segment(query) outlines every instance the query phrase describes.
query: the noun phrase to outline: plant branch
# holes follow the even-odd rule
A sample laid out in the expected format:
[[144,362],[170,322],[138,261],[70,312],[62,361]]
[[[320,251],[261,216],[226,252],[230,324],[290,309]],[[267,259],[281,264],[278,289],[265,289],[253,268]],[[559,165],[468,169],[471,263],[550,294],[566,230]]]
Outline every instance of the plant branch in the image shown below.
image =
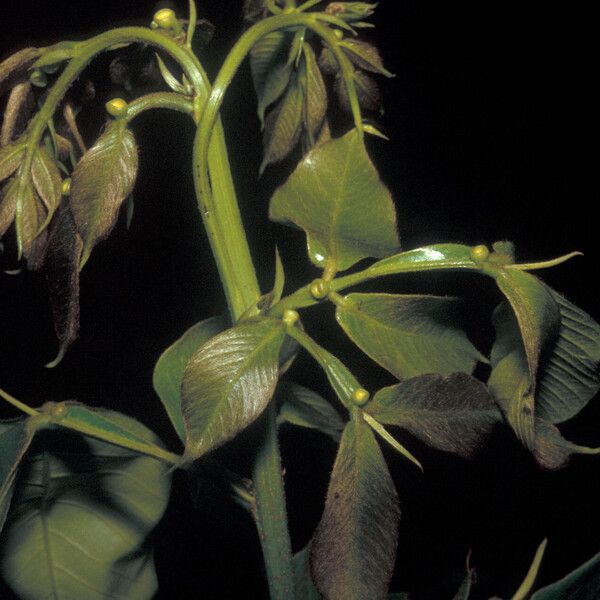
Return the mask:
[[29,406],[18,400],[8,393],[0,388],[0,397],[13,406],[22,412],[31,416],[36,416],[40,413],[37,410]]

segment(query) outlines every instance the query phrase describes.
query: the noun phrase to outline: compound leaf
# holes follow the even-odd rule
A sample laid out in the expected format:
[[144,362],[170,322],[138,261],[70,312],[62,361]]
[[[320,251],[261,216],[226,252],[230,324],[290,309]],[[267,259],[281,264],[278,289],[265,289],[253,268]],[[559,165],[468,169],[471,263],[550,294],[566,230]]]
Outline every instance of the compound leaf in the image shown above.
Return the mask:
[[306,231],[310,258],[315,265],[322,268],[329,264],[339,270],[347,269],[360,260],[367,257],[383,257],[396,251],[399,245],[394,204],[389,192],[380,180],[356,129],[343,136],[316,147],[303,159],[285,184],[275,192],[270,204],[270,218],[276,222],[291,223]]
[[432,447],[469,458],[485,441],[496,424],[502,421],[501,415],[486,388],[481,382],[464,373],[455,373],[447,376],[435,374],[419,376],[380,390],[366,406],[366,410],[380,422],[401,427]]
[[471,373],[480,355],[459,325],[458,302],[453,298],[415,295],[363,294],[354,293],[349,295],[337,305],[336,314],[337,321],[356,345],[375,361],[400,379],[412,377],[427,373],[447,374],[459,371]]
[[354,419],[347,426],[343,434],[328,490],[323,514],[312,541],[310,561],[313,580],[321,593],[327,598],[343,598],[349,600],[359,600],[385,597],[394,566],[399,515],[397,495],[383,456],[371,430],[362,419]]
[[208,341],[192,356],[185,370],[182,385],[182,406],[186,435],[186,457],[195,459],[226,442],[252,423],[265,409],[274,393],[278,377],[279,355],[285,336],[283,322],[264,318],[244,322],[219,334]]
[[176,341],[163,352],[156,363],[153,374],[153,385],[180,439],[185,441],[185,429],[181,407],[181,386],[186,365],[194,353],[205,343],[227,327],[227,320],[222,316],[217,316],[199,322],[191,327]]

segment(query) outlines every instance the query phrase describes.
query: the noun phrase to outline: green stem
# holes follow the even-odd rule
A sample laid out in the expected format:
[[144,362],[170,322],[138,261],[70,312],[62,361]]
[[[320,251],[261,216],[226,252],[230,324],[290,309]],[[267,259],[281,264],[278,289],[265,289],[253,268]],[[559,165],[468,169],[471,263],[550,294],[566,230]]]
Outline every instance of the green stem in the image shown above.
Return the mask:
[[269,586],[271,600],[293,600],[294,596],[291,542],[288,531],[281,461],[278,443],[276,418],[277,414],[276,404],[272,402],[267,411],[263,425],[261,442],[253,466],[253,479],[255,508],[254,514],[262,549]]
[[22,412],[31,416],[35,416],[39,414],[37,410],[29,406],[18,400],[0,388],[0,397],[16,408]]
[[137,117],[142,113],[149,110],[158,109],[167,109],[193,116],[194,112],[193,102],[188,98],[180,94],[167,92],[158,92],[142,96],[129,103],[126,119],[130,121]]

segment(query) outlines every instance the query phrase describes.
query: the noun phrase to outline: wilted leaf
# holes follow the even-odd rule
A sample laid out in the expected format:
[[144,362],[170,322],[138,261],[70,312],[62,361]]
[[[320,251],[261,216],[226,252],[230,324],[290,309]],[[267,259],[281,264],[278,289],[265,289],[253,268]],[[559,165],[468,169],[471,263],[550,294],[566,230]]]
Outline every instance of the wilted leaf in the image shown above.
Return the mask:
[[297,426],[316,429],[328,435],[337,441],[345,425],[344,421],[330,403],[314,392],[300,385],[288,382],[283,382],[278,386],[277,394],[281,403],[278,417],[280,421],[289,423]]
[[289,59],[289,55],[293,34],[282,31],[273,31],[262,37],[253,47],[250,53],[250,63],[253,80],[258,99],[258,115],[262,123],[266,109],[282,95],[288,86],[293,69],[293,64]]
[[270,218],[276,222],[292,223],[300,227],[306,232],[310,257],[314,264],[322,268],[329,264],[343,271],[365,257],[382,257],[397,251],[399,244],[394,203],[389,192],[380,179],[357,132],[353,130],[340,138],[335,139],[315,148],[303,159],[284,185],[275,192],[270,204]]
[[181,406],[181,386],[186,365],[192,356],[202,345],[227,327],[227,320],[221,316],[216,316],[199,322],[190,328],[176,341],[162,353],[155,366],[153,376],[153,385],[180,439],[185,441],[185,429]]
[[279,355],[285,336],[283,323],[269,318],[244,322],[215,336],[207,342],[193,355],[185,369],[182,386],[182,407],[186,433],[186,456],[193,459],[197,458],[229,440],[252,423],[266,408],[274,392],[278,377]]
[[495,425],[502,421],[501,416],[485,385],[465,373],[456,373],[447,376],[437,375],[422,375],[383,389],[376,393],[365,409],[380,422],[401,427],[432,447],[469,458],[485,442]]
[[471,373],[480,355],[459,325],[459,305],[455,298],[411,295],[373,294],[350,294],[337,306],[336,315],[338,322],[353,342],[370,357],[400,379],[408,378],[427,373],[449,374],[458,371]]
[[294,582],[295,600],[321,600],[321,596],[313,583],[310,571],[310,564],[309,560],[310,554],[310,547],[308,544],[304,549],[294,554],[292,563],[294,575]]
[[304,123],[307,133],[310,145],[314,145],[325,118],[327,106],[327,94],[324,81],[318,66],[314,52],[311,46],[305,43],[303,49],[305,75],[304,82],[305,89],[304,94],[305,103],[304,110]]
[[595,395],[600,387],[600,326],[589,315],[556,292],[549,290],[558,305],[560,312],[560,325],[558,335],[549,348],[539,367],[536,401],[536,409],[539,417],[554,423],[559,423],[567,420],[579,413]]
[[[5,146],[11,142],[11,140],[21,134],[34,107],[34,99],[31,85],[28,81],[15,85],[12,89],[9,95],[4,112],[1,131],[0,129],[0,146]],[[3,177],[0,174],[0,181]]]
[[385,68],[377,47],[367,42],[358,39],[346,38],[340,42],[340,45],[353,63],[361,69],[375,73],[381,74],[387,77],[393,77],[393,74]]
[[32,441],[35,430],[25,418],[11,421],[0,421],[0,533],[3,528],[10,505],[13,493],[15,480],[19,466]]
[[530,600],[597,600],[600,587],[600,553],[560,580],[535,592]]
[[20,165],[25,151],[25,146],[22,144],[10,144],[0,148],[0,182],[11,176],[16,171]]
[[71,210],[83,241],[82,266],[86,263],[95,244],[107,237],[115,224],[120,206],[132,191],[136,179],[138,164],[137,148],[133,134],[127,129],[125,121],[111,121],[101,136],[82,158],[73,171],[70,200]]
[[397,526],[400,514],[397,495],[382,453],[369,427],[360,419],[355,419],[348,424],[343,434],[331,477],[326,499],[324,512],[313,539],[310,560],[313,579],[318,589],[327,599],[362,600],[366,598],[384,598],[393,571],[397,541]]
[[266,119],[263,139],[264,151],[263,160],[259,170],[261,174],[268,165],[279,162],[288,156],[297,143],[300,136],[304,101],[304,92],[298,81],[297,77],[293,77],[285,95],[274,109],[269,114]]
[[36,48],[29,47],[15,53],[0,63],[0,96],[8,89],[18,82],[22,77],[26,76],[28,70],[31,66],[41,54],[41,50]]
[[[150,600],[156,592],[157,584],[148,537],[164,513],[169,496],[170,480],[167,464],[92,438],[62,432],[49,431],[39,434],[21,467],[0,548],[0,563],[4,580],[20,598],[116,598],[124,600]],[[106,418],[139,437],[154,443],[155,437],[139,423],[122,415],[105,411]]]
[[63,201],[50,225],[48,244],[45,263],[45,269],[56,334],[59,341],[59,349],[57,357],[47,367],[54,367],[60,362],[70,345],[74,342],[78,335],[80,310],[79,303],[79,267],[82,249],[82,242],[74,223],[73,218],[67,203]]

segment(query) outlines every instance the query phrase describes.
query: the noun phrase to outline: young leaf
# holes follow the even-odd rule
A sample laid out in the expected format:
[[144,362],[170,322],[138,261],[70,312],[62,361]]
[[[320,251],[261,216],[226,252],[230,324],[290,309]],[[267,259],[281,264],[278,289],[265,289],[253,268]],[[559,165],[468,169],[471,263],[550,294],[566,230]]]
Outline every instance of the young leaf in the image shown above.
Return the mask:
[[345,135],[315,148],[303,159],[285,184],[276,191],[270,206],[270,218],[276,222],[293,223],[306,231],[310,260],[322,269],[325,265],[333,265],[339,270],[347,269],[360,260],[367,257],[383,257],[397,250],[399,245],[394,204],[389,192],[380,179],[356,130],[352,130]]
[[70,345],[74,342],[78,335],[80,310],[79,303],[79,267],[82,249],[82,241],[76,229],[73,218],[67,203],[63,201],[51,223],[45,262],[45,270],[53,316],[55,330],[59,343],[59,349],[57,357],[46,366],[50,368],[55,367],[61,361]]
[[340,42],[340,45],[353,63],[361,69],[393,78],[393,74],[384,67],[379,51],[374,45],[358,39],[346,38]]
[[[23,255],[27,260],[27,265],[30,270],[38,270],[43,264],[47,247],[48,233],[47,229],[41,230],[47,220],[48,214],[34,190],[32,182],[28,180],[21,185],[20,179],[16,179],[17,188],[16,211],[17,234],[22,250]],[[19,220],[19,207],[21,203],[21,217]]]
[[0,149],[0,182],[11,176],[16,171],[20,165],[25,151],[25,146],[21,144],[8,144]]
[[307,545],[305,548],[293,555],[293,563],[295,600],[321,600],[321,596],[313,583],[310,571],[310,545]]
[[127,129],[125,121],[116,120],[111,122],[92,148],[83,156],[73,172],[70,199],[71,210],[83,241],[82,266],[86,263],[95,244],[108,236],[115,223],[120,206],[133,189],[137,173],[138,163],[137,148],[133,134]]
[[0,63],[0,96],[8,89],[12,87],[16,83],[18,83],[19,79],[26,75],[28,70],[41,54],[41,50],[33,47],[29,47],[21,50],[10,56]]
[[325,118],[327,106],[327,94],[324,81],[318,66],[314,52],[311,46],[305,43],[303,49],[305,75],[304,82],[305,89],[304,94],[305,103],[304,110],[304,122],[310,145],[314,145]]
[[15,85],[11,90],[7,100],[0,132],[0,146],[6,146],[25,129],[26,124],[34,109],[35,103],[31,82],[27,81]]
[[180,439],[185,441],[185,429],[181,407],[181,387],[184,373],[187,363],[194,353],[205,343],[227,327],[227,320],[222,316],[217,316],[199,322],[187,330],[181,337],[165,350],[159,358],[155,366],[153,376],[153,385]]
[[289,53],[292,40],[291,34],[281,31],[273,31],[264,36],[255,44],[250,53],[250,63],[253,80],[258,99],[258,115],[262,124],[266,109],[274,102],[279,99],[288,86],[294,65],[289,61]]
[[279,355],[285,336],[283,322],[270,319],[260,319],[242,323],[217,335],[207,342],[192,356],[185,370],[182,385],[182,406],[186,435],[186,457],[195,459],[229,440],[252,423],[266,408],[275,390],[278,377]]
[[579,413],[595,395],[600,387],[600,326],[589,315],[556,292],[549,290],[558,305],[560,313],[560,326],[558,334],[539,367],[536,403],[536,410],[539,417],[554,423],[559,423],[567,420]]
[[279,252],[278,248],[276,246],[275,259],[275,273],[274,284],[272,292],[271,306],[275,305],[275,304],[281,300],[283,293],[285,285],[285,273],[284,268]]
[[[19,598],[73,598],[108,597],[126,600],[150,600],[156,592],[157,584],[148,537],[162,516],[167,504],[170,486],[169,464],[87,437],[50,430],[39,434],[21,467],[0,547],[0,566],[4,580]],[[152,444],[156,441],[153,435],[139,423],[122,415],[106,412],[106,419]]]
[[34,429],[26,419],[8,421],[0,421],[0,532],[2,531],[10,505],[13,493],[15,480],[19,466],[33,439]]
[[298,81],[298,77],[294,77],[291,82],[285,95],[279,103],[269,114],[266,119],[263,139],[264,155],[260,170],[261,175],[267,166],[279,162],[288,156],[295,146],[300,136],[304,101],[304,92]]
[[331,404],[314,392],[300,385],[288,382],[283,382],[278,387],[277,394],[281,404],[278,417],[279,422],[286,422],[297,426],[316,429],[338,441],[340,436],[340,432],[344,429],[345,422]]
[[530,600],[597,600],[598,594],[600,587],[600,552],[588,561],[560,580],[535,592]]
[[312,576],[317,588],[326,598],[352,600],[385,597],[394,566],[397,541],[397,526],[400,514],[397,495],[383,456],[371,430],[361,419],[354,419],[345,429],[334,466],[327,494],[324,512],[315,533],[311,546],[310,557]]
[[370,357],[397,377],[403,379],[429,373],[447,374],[459,371],[471,373],[480,355],[459,325],[458,303],[452,298],[430,296],[379,294],[355,294],[349,295],[337,305],[336,319],[353,342]]
[[401,427],[434,448],[470,458],[476,450],[482,446],[496,424],[501,422],[501,416],[485,385],[465,373],[456,373],[447,376],[437,375],[423,375],[380,390],[375,395],[365,408],[374,417],[382,423]]
[[0,238],[3,236],[12,224],[15,218],[17,199],[17,187],[14,180],[4,186],[1,192],[0,199]]
[[43,202],[49,215],[51,217],[59,205],[61,200],[61,191],[62,179],[58,168],[55,162],[44,148],[39,148],[34,152],[31,170],[32,180],[36,191]]

